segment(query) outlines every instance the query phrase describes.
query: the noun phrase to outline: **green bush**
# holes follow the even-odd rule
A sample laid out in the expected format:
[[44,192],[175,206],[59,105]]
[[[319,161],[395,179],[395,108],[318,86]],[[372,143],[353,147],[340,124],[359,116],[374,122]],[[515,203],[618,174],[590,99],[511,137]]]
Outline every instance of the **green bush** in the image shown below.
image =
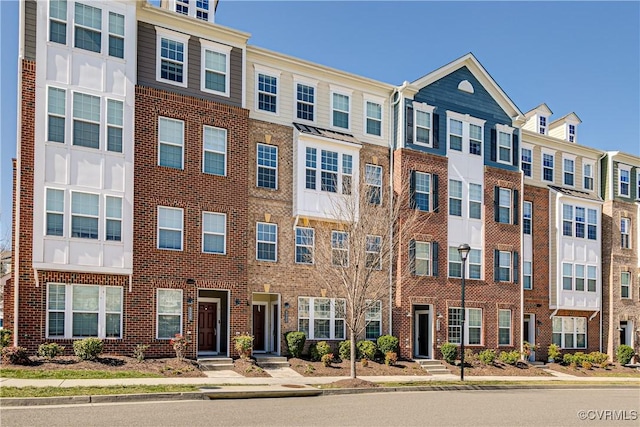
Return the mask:
[[363,358],[369,360],[374,360],[377,350],[377,345],[372,341],[366,340],[362,340],[357,343],[357,347],[358,353],[359,358]]
[[83,360],[94,360],[102,353],[104,345],[102,340],[97,338],[90,337],[80,340],[74,341],[73,346],[74,352],[76,356]]
[[608,356],[607,354],[596,351],[595,351],[588,354],[587,359],[590,363],[600,365],[608,361]]
[[381,335],[377,340],[377,346],[380,352],[385,355],[389,352],[397,353],[399,346],[399,340],[397,337],[390,335]]
[[346,340],[341,342],[340,342],[338,350],[340,359],[345,360],[350,360],[351,353],[351,344],[350,340]]
[[2,362],[5,364],[24,365],[30,365],[31,361],[27,354],[27,349],[22,347],[10,346],[6,346],[2,348],[1,353]]
[[0,349],[11,345],[11,339],[12,331],[8,329],[3,329],[1,330],[0,331]]
[[133,353],[134,359],[135,357],[138,362],[142,362],[145,358],[145,351],[151,346],[144,344],[138,344],[134,350]]
[[582,368],[587,369],[585,370],[590,370],[592,367],[592,363],[587,360],[583,360],[581,364]]
[[44,343],[39,345],[37,352],[39,356],[44,357],[48,359],[53,359],[59,355],[63,354],[65,347],[61,346],[56,343]]
[[573,358],[572,362],[579,366],[582,365],[582,362],[587,361],[587,355],[583,352],[577,352],[573,354]]
[[392,366],[396,364],[398,359],[397,353],[393,352],[388,352],[386,353],[385,354],[385,365],[390,366]]
[[251,355],[253,348],[254,337],[246,332],[245,334],[237,335],[233,337],[234,343],[234,347],[242,359],[248,359]]
[[321,361],[323,364],[323,366],[328,367],[333,363],[334,359],[334,357],[332,353],[328,353],[321,356]]
[[448,343],[446,343],[442,344],[441,349],[442,356],[445,361],[450,364],[454,363],[457,357],[458,352],[458,348],[455,344],[446,342]]
[[516,350],[515,350],[507,352],[508,351],[502,351],[498,357],[499,360],[503,363],[510,365],[515,365],[520,359],[520,352]]
[[287,342],[288,350],[291,356],[295,358],[300,358],[302,354],[306,340],[306,335],[302,332],[296,331],[292,331],[285,334],[285,338]]
[[484,364],[489,366],[493,365],[496,358],[496,351],[492,349],[488,349],[481,351],[478,356],[479,360]]
[[549,345],[547,353],[548,354],[548,358],[552,359],[556,362],[559,362],[561,354],[559,346],[557,344],[553,343],[553,344]]
[[320,361],[324,355],[332,353],[332,350],[329,344],[324,341],[319,342],[311,345],[310,348],[310,356],[313,361]]
[[563,355],[562,362],[565,365],[571,365],[574,361],[574,357],[572,354],[568,354],[568,353]]
[[616,353],[616,357],[619,363],[623,365],[629,364],[634,355],[634,351],[633,348],[627,345],[621,345],[617,348]]

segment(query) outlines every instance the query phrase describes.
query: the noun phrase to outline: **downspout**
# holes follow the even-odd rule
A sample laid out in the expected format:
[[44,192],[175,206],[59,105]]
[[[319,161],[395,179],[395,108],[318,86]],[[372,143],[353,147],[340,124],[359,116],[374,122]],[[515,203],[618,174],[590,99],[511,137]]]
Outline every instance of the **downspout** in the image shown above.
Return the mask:
[[[523,280],[524,278],[523,274],[524,266],[524,229],[522,225],[520,228],[520,265],[517,274],[519,275],[520,293],[520,317],[521,321],[520,336],[520,350],[521,354],[524,354],[524,333],[523,329],[524,321],[524,284]],[[521,167],[520,168],[521,187],[519,205],[522,211],[524,208],[524,174]],[[533,342],[537,344],[536,335],[536,328],[534,324]],[[520,223],[522,223],[523,214],[522,216],[521,214]]]
[[[394,206],[394,189],[393,185],[394,171],[394,152],[395,142],[393,139],[394,132],[393,110],[402,97],[398,96],[398,100],[394,101],[394,95],[398,94],[398,90],[394,89],[391,95],[389,113],[390,117],[389,124],[389,138],[390,142],[389,147],[390,152],[389,181],[389,200],[390,218],[393,218]],[[392,222],[389,226],[389,244],[391,249],[389,252],[389,301],[388,324],[388,334],[393,336],[393,318],[392,314],[393,306],[393,259],[394,253],[393,249],[394,229],[394,225]]]

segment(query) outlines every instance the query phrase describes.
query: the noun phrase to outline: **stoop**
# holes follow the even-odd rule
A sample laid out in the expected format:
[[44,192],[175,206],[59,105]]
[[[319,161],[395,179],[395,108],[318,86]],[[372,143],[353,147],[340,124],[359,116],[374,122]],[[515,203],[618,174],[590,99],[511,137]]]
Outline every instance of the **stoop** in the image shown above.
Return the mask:
[[204,371],[227,370],[232,370],[234,366],[232,358],[220,357],[204,357],[197,359],[197,363],[200,369]]
[[446,367],[440,360],[424,359],[413,359],[418,364],[431,375],[450,375],[451,373]]
[[254,352],[253,357],[256,361],[256,365],[262,368],[286,368],[291,367],[286,357],[280,356],[269,355],[261,354],[255,354]]

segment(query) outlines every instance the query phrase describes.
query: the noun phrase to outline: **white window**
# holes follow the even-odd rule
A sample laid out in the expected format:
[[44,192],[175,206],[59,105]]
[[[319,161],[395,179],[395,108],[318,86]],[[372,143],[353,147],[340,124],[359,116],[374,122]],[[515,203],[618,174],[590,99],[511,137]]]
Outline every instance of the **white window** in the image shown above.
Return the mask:
[[499,188],[498,211],[498,222],[507,224],[511,223],[512,190],[504,188]]
[[298,331],[304,332],[308,340],[332,339],[339,340],[345,338],[345,326],[346,304],[344,299],[321,298],[305,297],[298,297]]
[[58,189],[46,188],[46,236],[64,236],[64,191]]
[[621,234],[621,247],[625,249],[629,249],[631,247],[630,244],[630,219],[628,218],[621,218],[620,228]]
[[183,169],[184,126],[184,122],[180,120],[172,119],[164,117],[159,117],[158,136],[159,141],[158,160],[158,165],[178,169]]
[[469,218],[474,219],[481,219],[482,209],[482,185],[473,183],[469,183]]
[[478,280],[482,278],[482,250],[476,249],[471,249],[468,255],[467,263],[468,275],[469,279],[478,279]]
[[122,198],[120,197],[106,196],[106,200],[105,207],[106,205],[105,220],[105,240],[110,241],[122,241]]
[[76,192],[71,192],[71,218],[72,222],[71,227],[71,237],[91,239],[98,239],[99,203],[99,196],[95,194]]
[[278,91],[278,77],[259,72],[257,75],[257,109],[263,111],[271,113],[277,113]]
[[457,180],[449,179],[449,214],[455,216],[462,216],[462,182]]
[[123,312],[122,287],[69,284],[47,283],[47,338],[71,338],[96,337],[105,339],[122,337],[122,316]]
[[202,241],[202,251],[206,253],[222,254],[226,254],[226,214],[210,212],[203,212]]
[[574,290],[573,283],[573,265],[570,263],[562,263],[562,286],[563,290],[570,290],[568,291]]
[[382,167],[377,165],[365,164],[365,184],[367,188],[367,199],[370,204],[379,205],[381,204],[382,190]]
[[589,163],[584,163],[583,166],[583,181],[584,179],[583,185],[584,189],[590,191],[594,189],[593,166],[594,168],[593,164]]
[[573,206],[567,204],[563,204],[563,236],[573,236],[573,218],[574,220],[573,211]]
[[76,92],[73,95],[73,145],[99,149],[100,147],[100,97]]
[[314,242],[315,244],[314,228],[296,227],[295,230],[296,235],[295,246],[295,262],[301,264],[314,264]]
[[189,0],[176,0],[176,12],[186,15],[190,14],[189,13],[189,8],[188,6]]
[[382,104],[366,100],[365,105],[366,118],[365,129],[366,134],[377,136],[382,136]]
[[587,291],[590,292],[596,292],[597,280],[597,267],[595,266],[587,266]]
[[462,276],[462,260],[458,251],[457,247],[449,247],[448,254],[448,277],[461,278]]
[[482,156],[484,135],[484,127],[485,121],[477,118],[450,111],[447,111],[447,137],[448,147],[449,151],[466,152],[473,155]]
[[183,291],[180,289],[157,289],[157,339],[170,339],[174,338],[176,334],[182,334],[183,298]]
[[587,228],[588,226],[587,235],[588,240],[597,240],[597,237],[598,211],[594,209],[587,209]]
[[511,328],[511,310],[507,309],[500,309],[498,312],[498,345],[511,345],[511,335],[512,337]]
[[65,125],[66,103],[66,92],[65,90],[53,87],[48,87],[48,124],[47,141],[52,142],[65,143]]
[[109,55],[118,58],[124,58],[124,47],[125,25],[125,19],[124,15],[118,14],[113,12],[109,12]]
[[206,21],[210,20],[209,19],[209,0],[196,0],[195,4],[196,6],[196,18]]
[[342,154],[342,194],[348,195],[352,195],[352,185],[353,163],[353,156],[346,154]]
[[498,153],[497,160],[499,163],[512,164],[512,151],[513,147],[512,134],[513,131],[509,128],[501,125],[496,125],[497,129]]
[[188,44],[189,36],[185,34],[172,31],[159,27],[155,27],[157,36],[156,55],[157,60],[156,65],[156,80],[162,82],[183,87],[187,87]]
[[483,127],[478,125],[473,124],[469,124],[469,153],[475,155],[482,156]]
[[574,166],[575,161],[573,159],[565,158],[563,160],[563,179],[564,185],[569,186],[574,186]]
[[463,122],[455,119],[449,119],[449,150],[462,151],[463,129]]
[[639,201],[640,199],[640,168],[636,168],[636,176],[637,180],[636,189],[636,197]]
[[539,133],[543,135],[546,134],[547,124],[547,118],[544,116],[540,116],[539,119]]
[[581,348],[583,349],[587,347],[586,332],[586,318],[582,317],[566,317],[554,316],[552,322],[552,327],[553,331],[552,336],[552,342],[562,348],[567,349]]
[[576,129],[575,125],[571,124],[569,124],[568,127],[568,141],[571,142],[575,142],[576,136]]
[[305,188],[307,189],[316,190],[317,186],[316,179],[317,181],[317,175],[316,171],[317,165],[317,149],[309,147],[306,148],[305,179]]
[[257,222],[256,239],[256,259],[262,261],[270,261],[274,262],[277,261],[277,226],[276,224]]
[[102,10],[98,8],[79,3],[75,3],[75,47],[86,50],[99,53],[101,52]]
[[585,266],[581,264],[576,264],[574,265],[575,273],[575,290],[578,291],[584,291],[585,289]]
[[382,236],[366,235],[366,260],[365,264],[366,268],[369,268],[375,270],[381,270],[382,266],[381,252]]
[[585,208],[576,206],[575,209],[575,237],[580,238],[585,238]]
[[66,23],[67,19],[67,0],[50,0],[49,5],[49,41],[61,44],[66,45],[67,35],[67,27]]
[[219,95],[228,97],[230,94],[230,84],[229,80],[230,72],[230,61],[231,47],[201,39],[200,41],[202,48],[201,54],[202,58],[201,81],[201,90]]
[[296,117],[299,119],[306,120],[312,122],[315,120],[315,86],[313,85],[301,83],[296,83]]
[[210,126],[203,126],[203,172],[205,173],[223,176],[226,176],[226,167],[227,135],[227,130]]
[[418,209],[422,211],[429,211],[431,202],[431,175],[426,173],[415,171],[413,174],[414,179],[413,179],[412,204]]
[[[465,345],[481,345],[482,341],[482,309],[472,308],[466,308],[465,311],[466,316],[465,329]],[[448,312],[448,342],[456,344],[461,344],[462,320],[462,308],[449,307]]]
[[277,189],[277,177],[278,155],[278,147],[259,143],[257,145],[257,187],[272,189]]
[[618,189],[618,196],[630,197],[630,168],[619,166],[618,169],[619,184]]
[[413,266],[414,274],[420,276],[428,276],[432,274],[431,261],[431,244],[428,242],[415,241],[413,244],[414,248],[413,261]]
[[381,336],[382,326],[382,318],[381,301],[366,301],[367,305],[365,315],[365,322],[366,326],[365,333],[365,339],[370,340],[377,340],[377,338]]
[[158,249],[178,250],[181,251],[183,243],[183,209],[158,206],[158,241],[157,245]]
[[325,150],[321,150],[321,190],[329,192],[337,192],[338,174],[338,160],[339,156],[337,152]]
[[347,232],[336,231],[332,231],[331,237],[332,259],[333,266],[348,267],[349,261],[349,237]]
[[543,153],[543,158],[542,179],[543,181],[554,182],[554,155],[547,153]]
[[349,113],[350,115],[350,96],[345,94],[339,93],[332,93],[332,102],[331,106],[332,112],[332,126],[345,129],[350,129]]
[[524,261],[523,264],[523,288],[526,290],[531,290],[533,285],[532,280],[532,262],[530,261]]
[[428,146],[432,146],[432,137],[431,133],[432,129],[432,113],[428,111],[422,111],[418,109],[414,109],[415,119],[415,143],[420,145],[421,144]]
[[630,290],[631,288],[630,284],[631,276],[630,272],[621,272],[621,298],[627,299],[631,299],[631,294]]
[[521,161],[522,169],[524,176],[528,177],[532,177],[532,149],[522,147],[521,150]]
[[499,258],[498,263],[498,276],[495,281],[506,282],[512,282],[511,273],[511,263],[512,253],[504,251],[498,251]]
[[531,235],[532,231],[532,202],[526,201],[523,204],[523,233],[526,234]]
[[122,153],[123,149],[123,102],[118,100],[108,99],[107,102],[107,151]]

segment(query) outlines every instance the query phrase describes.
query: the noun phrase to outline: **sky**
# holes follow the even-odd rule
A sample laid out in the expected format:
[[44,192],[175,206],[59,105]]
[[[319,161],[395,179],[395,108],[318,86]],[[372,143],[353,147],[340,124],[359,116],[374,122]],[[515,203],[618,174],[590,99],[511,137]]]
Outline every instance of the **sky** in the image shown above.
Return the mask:
[[[578,129],[579,144],[605,150],[622,151],[640,156],[640,2],[550,1],[531,2],[507,1],[444,2],[424,1],[397,2],[371,1],[338,2],[334,1],[241,1],[219,0],[215,23],[250,33],[250,44],[391,84],[413,81],[470,52],[474,54],[492,77],[523,113],[545,102],[553,112],[552,121],[574,111],[582,121]],[[16,122],[18,31],[18,1],[0,0],[0,137],[0,240],[11,227],[12,166],[10,160],[16,156]]]

